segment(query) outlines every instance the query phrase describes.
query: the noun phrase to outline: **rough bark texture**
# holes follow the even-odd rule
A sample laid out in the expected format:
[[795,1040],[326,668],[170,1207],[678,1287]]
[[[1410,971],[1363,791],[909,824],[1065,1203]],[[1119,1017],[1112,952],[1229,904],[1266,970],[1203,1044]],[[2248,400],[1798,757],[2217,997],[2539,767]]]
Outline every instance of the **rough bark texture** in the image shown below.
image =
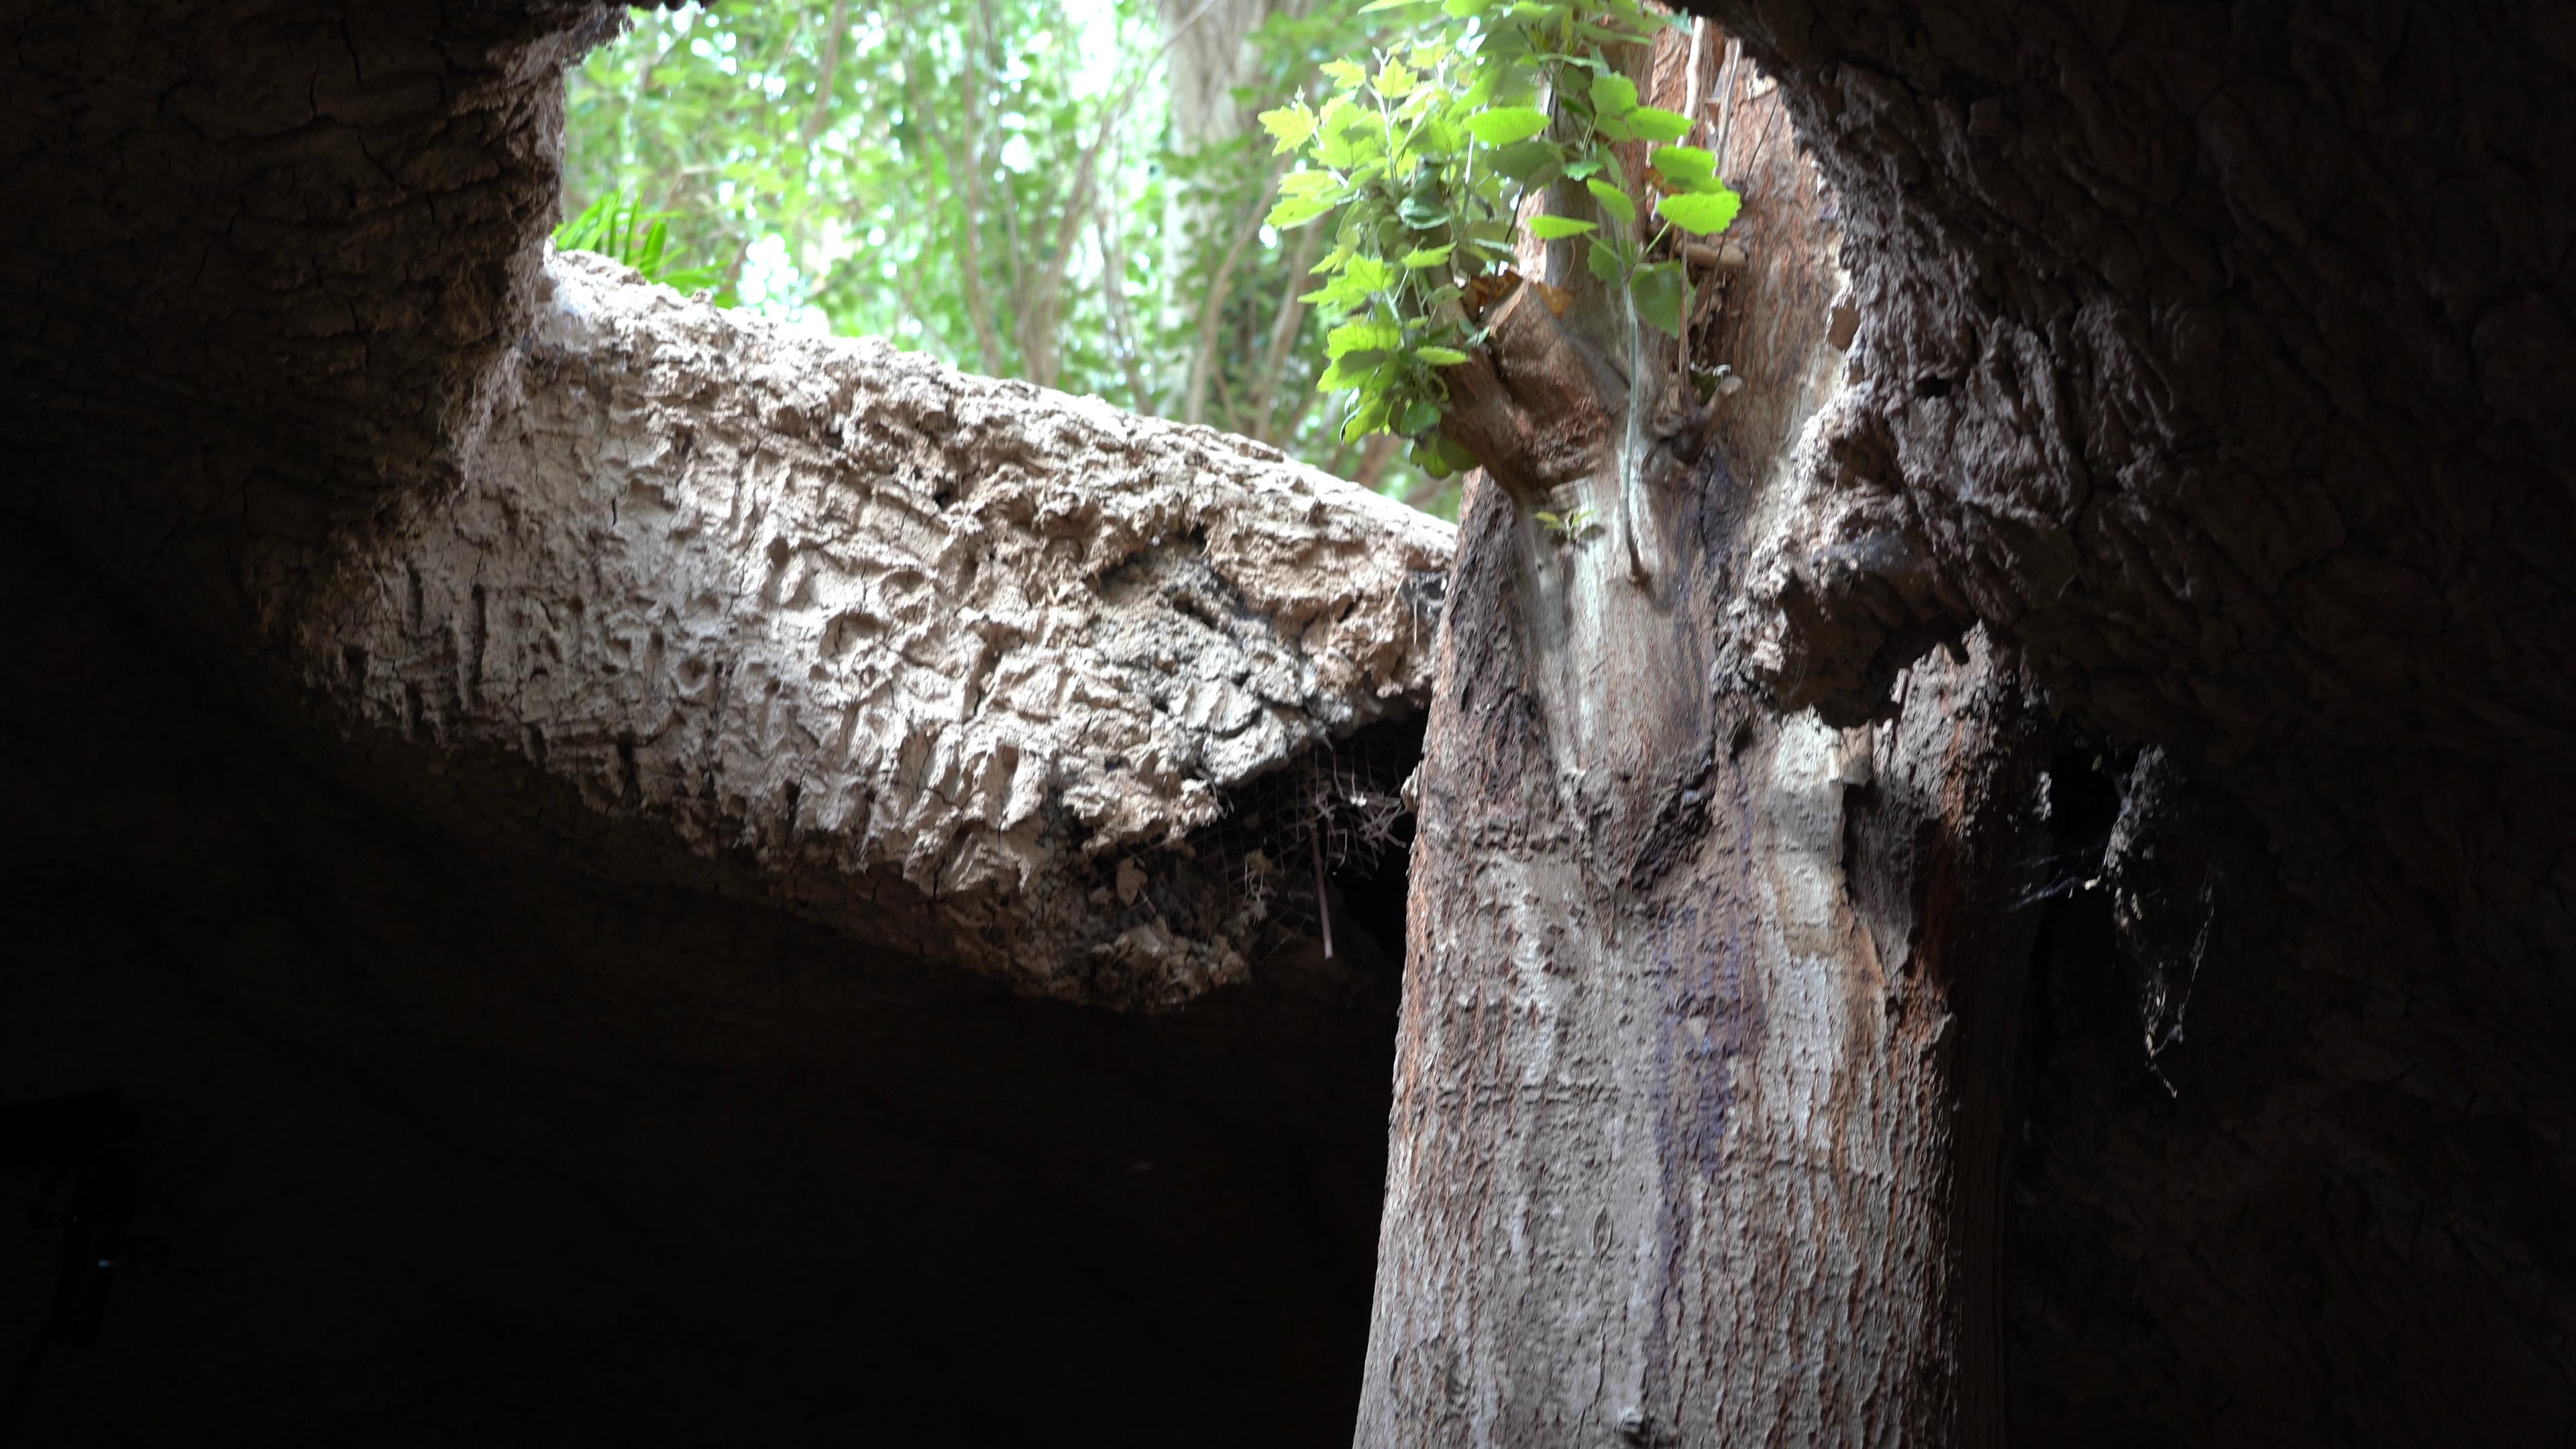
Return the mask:
[[2024,657],[2054,706],[2098,732],[2095,752],[2052,773],[2070,804],[2031,1020],[2008,1259],[2012,1420],[2022,1438],[2119,1443],[2558,1443],[2575,1417],[2576,1274],[2555,1224],[2576,1215],[2576,1099],[2564,1071],[2576,1001],[2570,958],[2571,674],[2571,245],[2576,226],[2576,27],[2551,4],[1894,5],[1718,0],[1778,84],[1839,197],[1859,315],[1853,390],[1819,440],[1813,529],[1768,558],[1756,666],[1786,700],[1867,718],[1923,642],[1980,623]]
[[[572,256],[550,267],[548,298],[511,360],[460,490],[414,501],[342,545],[302,596],[268,603],[290,626],[300,684],[349,720],[364,749],[415,751],[371,773],[416,785],[454,826],[516,841],[579,839],[615,819],[648,873],[654,835],[686,848],[661,873],[705,881],[712,871],[866,940],[986,970],[1046,995],[1165,1005],[1244,977],[1265,921],[1258,903],[1226,888],[1243,863],[1163,850],[1224,815],[1227,791],[1422,698],[1450,529],[1239,439],[1152,422],[1023,384],[976,379],[881,344],[811,338],[640,286],[598,259]],[[541,775],[499,809],[480,777]]]
[[[1756,1348],[1748,1363],[1685,1336],[1633,1347],[1639,1320],[1723,1278],[1710,1264],[1635,1252],[1632,1217],[1587,1246],[1549,1215],[1594,1200],[1589,1177],[1637,1173],[1624,1091],[1671,1098],[1653,1074],[1656,1013],[1616,924],[1665,909],[1650,892],[1587,910],[1570,946],[1446,904],[1514,866],[1455,842],[1603,818],[1540,797],[1494,760],[1582,735],[1587,693],[1630,731],[1689,716],[1687,691],[1642,687],[1631,651],[1669,648],[1670,625],[1604,623],[1571,684],[1494,518],[1469,516],[1452,625],[1512,640],[1444,643],[1364,1442],[1558,1442],[1626,1399],[1632,1437],[1982,1437],[2000,1422],[1978,1364],[2003,1358],[2001,1416],[2020,1438],[2118,1443],[2555,1442],[2575,1414],[2576,1283],[2553,1228],[2575,1209],[2566,749],[2575,36],[2551,6],[1711,4],[1745,39],[1834,191],[1852,281],[1848,391],[1826,403],[1769,494],[1772,525],[1736,534],[1724,658],[1782,708],[1903,731],[1927,649],[1985,632],[2081,733],[2047,765],[2044,875],[2026,890],[1917,878],[1926,920],[2044,918],[2019,1050],[1969,1054],[1944,1082],[1965,1103],[2016,1070],[2004,1301],[1966,1314],[1956,1377],[1864,1401],[1840,1356]],[[1669,1341],[1729,1373],[1778,1369],[1749,1398],[1690,1398],[1657,1377]],[[1807,404],[1757,381],[1738,399],[1727,449],[1784,452],[1773,419]],[[1563,1057],[1603,1103],[1577,1126],[1545,1111]],[[1948,1170],[1992,1192],[1997,1146],[1957,1133]],[[1784,1339],[1844,1283],[1763,1300]],[[1550,991],[1529,966],[1560,953],[1592,964]],[[1785,263],[1778,237],[1746,236],[1755,278]],[[1872,867],[1844,861],[1844,888],[1866,895]]]
[[1781,715],[1744,677],[1729,635],[1749,557],[1812,525],[1803,432],[1841,387],[1835,234],[1822,188],[1769,101],[1740,98],[1728,173],[1749,193],[1737,240],[1766,259],[1728,285],[1701,345],[1745,379],[1695,464],[1651,467],[1654,576],[1637,584],[1615,534],[1566,544],[1529,517],[1534,505],[1616,507],[1597,458],[1620,396],[1562,358],[1582,352],[1535,306],[1496,322],[1491,370],[1503,386],[1473,391],[1468,420],[1494,471],[1468,493],[1425,763],[1377,1304],[1357,1442],[1369,1446],[1991,1441],[2001,1428],[1993,1282],[2011,1052],[2035,919],[1978,907],[2032,890],[2045,734],[2019,682],[1987,652],[1919,663],[1894,720],[1841,733],[1807,715]]
[[[5,672],[0,788],[15,823],[0,871],[0,1103],[111,1086],[137,1106],[135,1233],[167,1243],[167,1265],[125,1271],[95,1348],[55,1347],[0,1430],[12,1442],[796,1442],[845,1429],[1026,1443],[1113,1422],[1142,1442],[1318,1442],[1347,1432],[1382,1157],[1396,903],[1359,860],[1281,920],[1299,881],[1247,890],[1252,812],[1325,763],[1386,793],[1408,768],[1449,532],[1245,443],[697,308],[576,259],[550,260],[564,63],[615,25],[610,5],[0,7],[0,225]],[[62,1236],[33,1226],[60,1185],[0,1161],[0,1282],[45,1282]],[[39,1325],[0,1310],[0,1354],[14,1376]]]
[[[0,1103],[115,1087],[136,1107],[134,1234],[164,1245],[164,1261],[118,1270],[96,1343],[53,1345],[0,1438],[11,1445],[793,1444],[873,1435],[914,1442],[1316,1445],[1347,1436],[1367,1307],[1395,996],[1401,883],[1335,882],[1336,957],[1292,940],[1258,959],[1248,981],[1151,1014],[1034,999],[951,962],[871,947],[769,905],[688,886],[605,883],[578,851],[470,849],[322,773],[148,620],[104,598],[92,566],[14,528],[1,532],[0,768]],[[37,1227],[64,1199],[49,1170],[0,1163],[0,1351],[13,1374],[49,1304],[62,1237]]]

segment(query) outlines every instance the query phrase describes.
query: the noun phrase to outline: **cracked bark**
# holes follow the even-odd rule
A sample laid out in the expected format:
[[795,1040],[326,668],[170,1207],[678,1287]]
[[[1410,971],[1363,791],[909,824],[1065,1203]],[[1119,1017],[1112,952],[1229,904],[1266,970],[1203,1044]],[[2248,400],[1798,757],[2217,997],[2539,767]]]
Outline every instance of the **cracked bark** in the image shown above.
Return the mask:
[[613,6],[394,5],[354,10],[0,11],[9,103],[0,154],[12,197],[5,295],[6,590],[8,878],[0,909],[0,1101],[115,1083],[138,1104],[147,1232],[173,1244],[174,1273],[130,1280],[97,1354],[49,1360],[9,1438],[310,1436],[348,1442],[433,1403],[431,1434],[795,1439],[882,1393],[879,1427],[928,1434],[1004,1377],[1032,1394],[975,1422],[1019,1440],[1117,1416],[1140,1442],[1191,1442],[1247,1411],[1254,1441],[1309,1442],[1346,1424],[1374,1225],[1395,930],[1364,871],[1332,881],[1335,958],[1243,890],[1245,827],[1219,816],[1320,756],[1397,755],[1422,701],[1450,531],[1242,441],[689,305],[582,258],[549,258],[564,63],[615,24]]
[[[1753,554],[1804,524],[1799,439],[1846,385],[1832,322],[1839,281],[1829,199],[1767,99],[1740,97],[1726,171],[1749,195],[1732,238],[1764,260],[1727,288],[1697,346],[1743,378],[1695,459],[1665,444],[1647,468],[1650,577],[1637,583],[1615,532],[1569,545],[1532,521],[1536,508],[1614,516],[1626,371],[1591,341],[1579,310],[1558,319],[1524,287],[1494,320],[1490,363],[1461,368],[1456,434],[1490,466],[1467,490],[1425,763],[1376,1311],[1356,1443],[1368,1446],[1992,1441],[2002,1414],[1993,1278],[2009,1067],[2031,925],[1977,908],[2026,874],[2044,732],[2011,665],[1984,646],[1917,664],[1902,711],[1882,727],[1844,730],[1777,708],[1746,676],[1730,634]],[[1659,103],[1681,110],[1682,47],[1666,42]]]

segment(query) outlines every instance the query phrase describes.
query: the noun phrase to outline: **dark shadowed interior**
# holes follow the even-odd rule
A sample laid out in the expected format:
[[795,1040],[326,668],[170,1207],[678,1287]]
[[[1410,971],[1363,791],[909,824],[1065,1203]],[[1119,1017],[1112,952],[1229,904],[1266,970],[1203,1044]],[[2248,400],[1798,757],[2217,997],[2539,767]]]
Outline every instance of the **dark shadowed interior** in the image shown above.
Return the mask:
[[[1239,985],[1159,1013],[1036,1001],[744,899],[585,868],[596,842],[464,843],[306,725],[266,646],[333,534],[455,481],[450,439],[523,329],[556,196],[563,66],[616,23],[600,0],[391,0],[383,5],[0,5],[0,811],[0,1106],[116,1090],[132,1130],[83,1160],[131,1170],[131,1218],[93,1342],[46,1346],[71,1177],[0,1151],[0,1369],[19,1377],[0,1443],[63,1444],[1347,1443],[1366,1340],[1404,932],[1400,853],[1333,885],[1334,956],[1301,924]],[[2052,890],[2008,907],[2044,916],[2018,1056],[2001,1294],[2011,1437],[2026,1444],[2546,1444],[2576,1420],[2576,485],[2576,9],[2555,3],[2263,0],[2210,4],[1709,0],[1783,89],[1841,209],[1874,432],[1850,481],[1931,586],[1842,598],[1820,583],[1790,702],[1865,717],[1907,649],[1981,625],[2024,657],[2066,732],[2051,773]]]

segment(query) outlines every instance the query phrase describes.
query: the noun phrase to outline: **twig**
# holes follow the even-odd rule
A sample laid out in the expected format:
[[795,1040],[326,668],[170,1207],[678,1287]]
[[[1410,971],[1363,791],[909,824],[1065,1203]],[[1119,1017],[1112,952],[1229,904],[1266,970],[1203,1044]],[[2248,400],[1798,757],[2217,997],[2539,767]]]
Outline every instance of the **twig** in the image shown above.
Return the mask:
[[1122,242],[1114,220],[1115,207],[1103,204],[1094,219],[1103,255],[1102,274],[1109,317],[1113,331],[1121,342],[1119,360],[1129,391],[1130,410],[1141,410],[1147,402],[1147,389],[1140,365],[1141,347],[1129,309]]
[[[1727,43],[1727,57],[1721,69],[1717,93],[1722,105],[1711,152],[1715,158],[1722,178],[1727,164],[1726,149],[1730,138],[1735,109],[1735,88],[1741,56],[1741,41],[1730,36]],[[1705,109],[1705,101],[1694,101],[1694,115]]]
[[834,0],[813,106],[802,128],[802,139],[809,147],[830,120],[832,93],[841,56],[843,39],[848,26],[848,0]]
[[1321,840],[1322,826],[1320,822],[1310,826],[1310,844],[1316,883],[1318,911],[1321,923],[1323,957],[1329,959],[1334,955]]
[[1315,261],[1326,228],[1316,226],[1302,229],[1287,265],[1287,275],[1248,409],[1252,424],[1251,437],[1264,442],[1272,441],[1276,390],[1302,325],[1308,305],[1301,301],[1303,283]]
[[1183,420],[1192,423],[1203,423],[1205,402],[1210,373],[1215,370],[1216,343],[1225,304],[1231,292],[1234,274],[1248,246],[1257,239],[1263,223],[1269,192],[1286,168],[1287,157],[1281,157],[1252,201],[1248,221],[1240,228],[1207,287],[1196,329],[1196,345]]

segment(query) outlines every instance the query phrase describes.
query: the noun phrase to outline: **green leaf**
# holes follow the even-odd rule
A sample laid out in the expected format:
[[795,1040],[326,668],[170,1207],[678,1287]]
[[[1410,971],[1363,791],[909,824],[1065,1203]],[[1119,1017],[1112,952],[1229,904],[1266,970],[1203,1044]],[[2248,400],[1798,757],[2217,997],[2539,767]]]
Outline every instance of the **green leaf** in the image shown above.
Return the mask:
[[1669,189],[1680,191],[1698,191],[1722,189],[1715,175],[1715,158],[1707,151],[1697,147],[1663,146],[1650,152],[1650,163]]
[[1344,279],[1363,294],[1384,290],[1396,280],[1396,271],[1380,257],[1360,255],[1352,258],[1346,265]]
[[1447,261],[1453,250],[1453,245],[1445,244],[1435,248],[1417,248],[1407,253],[1402,259],[1402,265],[1409,269],[1425,268],[1439,265]]
[[1478,141],[1490,146],[1505,146],[1534,137],[1546,129],[1549,119],[1545,112],[1529,107],[1497,107],[1470,116],[1465,124]]
[[1375,370],[1375,364],[1351,365],[1348,359],[1335,359],[1316,382],[1317,391],[1330,392],[1359,389],[1365,385]]
[[1621,118],[1638,139],[1667,143],[1677,141],[1689,132],[1692,124],[1688,117],[1655,107],[1638,107]]
[[1258,119],[1263,128],[1277,140],[1272,154],[1286,154],[1305,144],[1315,133],[1317,122],[1315,115],[1301,104],[1292,105],[1260,113]]
[[1541,240],[1553,240],[1592,233],[1596,228],[1596,223],[1550,214],[1541,214],[1530,217],[1526,225],[1531,236]]
[[1422,435],[1438,426],[1441,420],[1441,408],[1437,401],[1425,398],[1412,401],[1405,408],[1398,431],[1410,436]]
[[1469,359],[1468,354],[1450,348],[1435,346],[1423,346],[1415,350],[1414,356],[1430,366],[1453,366],[1466,363]]
[[1663,262],[1639,267],[1631,278],[1630,287],[1640,318],[1669,335],[1680,336],[1686,283],[1679,263]]
[[1388,402],[1383,396],[1373,396],[1364,399],[1345,424],[1341,433],[1342,440],[1348,442],[1384,429],[1387,420]]
[[1421,0],[1373,0],[1368,4],[1362,7],[1358,13],[1368,14],[1400,7],[1408,4],[1421,3]]
[[1586,159],[1567,164],[1564,169],[1564,174],[1573,179],[1583,180],[1603,170],[1603,162],[1597,159]]
[[1335,201],[1322,197],[1288,197],[1279,202],[1265,218],[1265,224],[1281,230],[1293,229],[1309,223],[1334,209]]
[[1543,140],[1531,139],[1503,147],[1495,153],[1491,164],[1497,172],[1527,186],[1541,186],[1547,170],[1557,164],[1561,154],[1560,148]]
[[1366,81],[1366,72],[1359,64],[1347,59],[1338,59],[1324,63],[1321,70],[1334,81],[1338,90],[1346,91],[1355,89]]
[[1596,238],[1587,247],[1587,265],[1593,276],[1607,285],[1616,286],[1620,280],[1622,267],[1617,251]]
[[664,270],[657,279],[661,284],[686,294],[715,289],[721,285],[725,269],[710,264],[695,267]]
[[1656,212],[1672,224],[1693,235],[1705,236],[1726,230],[1741,209],[1741,195],[1731,190],[1665,196],[1657,203]]
[[1319,114],[1317,151],[1326,165],[1339,168],[1352,166],[1360,157],[1360,148],[1352,141],[1350,133],[1354,127],[1365,127],[1374,123],[1374,117],[1357,109],[1348,92],[1344,91],[1329,97]]
[[1339,359],[1352,352],[1367,350],[1383,351],[1396,347],[1402,340],[1401,328],[1393,323],[1363,321],[1351,323],[1332,329],[1327,338],[1328,356]]
[[1382,64],[1375,85],[1379,94],[1389,100],[1401,100],[1413,92],[1419,80],[1412,70],[1393,57],[1389,57]]
[[1423,465],[1436,477],[1446,477],[1478,466],[1477,460],[1443,431],[1434,435],[1427,443],[1428,456]]
[[1397,206],[1398,217],[1409,227],[1418,231],[1427,231],[1446,225],[1451,218],[1451,213],[1428,200],[1418,197],[1407,197]]
[[1619,74],[1595,75],[1590,83],[1589,96],[1597,116],[1606,117],[1623,116],[1637,107],[1637,88],[1633,81]]
[[1637,214],[1634,202],[1626,192],[1617,187],[1599,180],[1586,181],[1586,187],[1608,215],[1621,227],[1634,227]]
[[1333,172],[1320,170],[1300,169],[1280,178],[1279,187],[1281,195],[1291,197],[1310,197],[1340,190],[1342,182]]

